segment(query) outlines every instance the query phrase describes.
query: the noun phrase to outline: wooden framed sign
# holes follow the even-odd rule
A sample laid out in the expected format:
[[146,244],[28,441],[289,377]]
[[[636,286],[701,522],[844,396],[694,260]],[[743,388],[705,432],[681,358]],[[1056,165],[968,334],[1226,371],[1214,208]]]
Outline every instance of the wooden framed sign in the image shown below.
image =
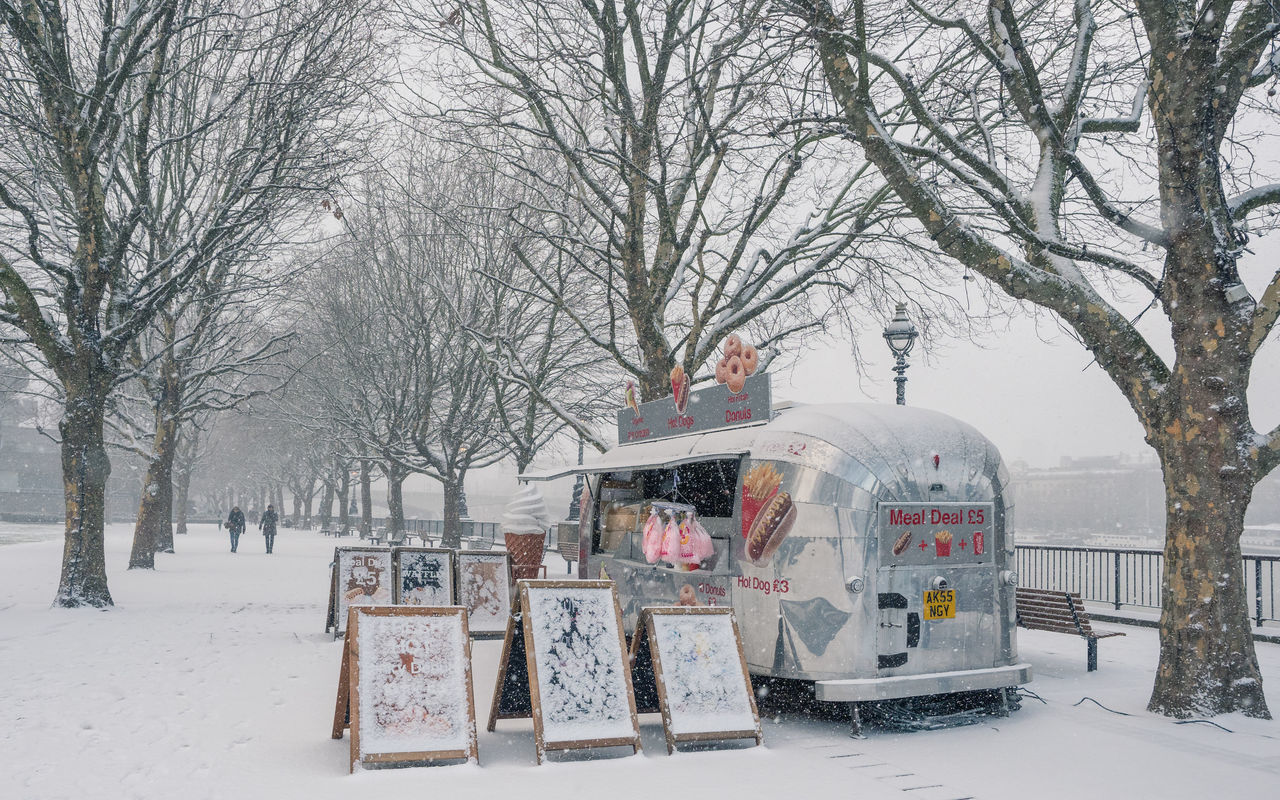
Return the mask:
[[349,719],[351,772],[356,765],[447,760],[478,761],[469,642],[465,609],[458,607],[396,606],[364,607],[350,608],[334,718],[333,737],[341,739],[345,720]]
[[447,549],[431,548],[397,547],[392,550],[392,603],[399,605],[455,606],[452,552]]
[[331,593],[334,598],[334,638],[341,633],[339,626],[346,623],[350,606],[371,605],[387,605],[391,603],[391,551],[385,548],[365,547],[337,547],[335,551]]
[[496,638],[505,632],[512,602],[509,555],[503,552],[458,550],[456,556],[458,604],[467,609],[469,627],[474,638]]
[[635,704],[615,583],[608,581],[523,580],[519,583],[522,621],[538,760],[542,764],[546,751],[621,746],[631,746],[636,754],[641,748]]
[[493,732],[499,719],[531,718],[533,709],[528,670],[528,662],[523,631],[522,616],[518,608],[514,608],[510,615],[498,667],[498,672],[487,727],[488,732]]
[[679,742],[752,738],[760,745],[763,734],[735,618],[730,607],[645,607],[632,642],[631,654],[638,671],[651,662],[669,754]]

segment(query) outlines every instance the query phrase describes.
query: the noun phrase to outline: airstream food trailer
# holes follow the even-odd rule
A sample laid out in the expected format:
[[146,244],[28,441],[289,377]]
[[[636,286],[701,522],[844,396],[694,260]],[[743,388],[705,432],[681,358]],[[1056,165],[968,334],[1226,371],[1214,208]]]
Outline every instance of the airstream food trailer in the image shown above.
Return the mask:
[[[683,415],[668,398],[619,411],[619,446],[585,465],[541,474],[544,479],[573,472],[588,473],[580,526],[580,576],[615,579],[629,632],[643,606],[673,603],[688,586],[700,604],[731,605],[735,610],[749,667],[754,675],[813,681],[818,700],[853,703],[857,725],[857,703],[979,690],[1002,690],[1030,681],[1030,665],[1018,662],[1015,633],[1012,515],[1007,472],[995,447],[972,427],[940,413],[907,407],[852,404],[798,406],[773,412],[767,375],[752,376],[737,395],[720,385],[694,393]],[[666,515],[691,507],[713,542],[713,553],[694,568],[648,563],[642,533],[651,513]]]

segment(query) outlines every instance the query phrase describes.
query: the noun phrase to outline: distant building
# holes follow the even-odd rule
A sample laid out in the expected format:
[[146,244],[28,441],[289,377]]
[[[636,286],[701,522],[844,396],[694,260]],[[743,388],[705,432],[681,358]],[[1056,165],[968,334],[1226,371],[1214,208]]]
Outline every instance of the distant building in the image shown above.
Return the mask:
[[[65,503],[61,470],[61,458],[59,445],[33,428],[0,424],[0,520],[15,522],[61,522],[65,516]],[[112,454],[112,476],[108,487],[107,520],[131,520],[136,513],[138,485],[142,479],[130,461],[119,454]]]
[[[1144,546],[1163,541],[1165,529],[1165,495],[1161,470],[1155,459],[1121,455],[1085,458],[1063,458],[1057,468],[1032,468],[1018,461],[1011,466],[1015,512],[1014,525],[1020,541],[1039,540],[1056,543],[1126,546]],[[1245,521],[1251,543],[1258,543],[1257,532],[1277,527],[1276,541],[1280,545],[1280,475],[1271,475],[1257,486]]]

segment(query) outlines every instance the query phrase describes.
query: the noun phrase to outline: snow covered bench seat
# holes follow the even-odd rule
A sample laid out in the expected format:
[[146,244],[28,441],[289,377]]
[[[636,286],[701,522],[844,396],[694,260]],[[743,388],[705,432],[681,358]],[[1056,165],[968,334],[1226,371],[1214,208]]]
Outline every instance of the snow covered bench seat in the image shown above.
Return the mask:
[[1078,635],[1087,641],[1087,671],[1097,671],[1097,639],[1126,635],[1122,632],[1097,632],[1093,630],[1079,593],[1020,587],[1016,589],[1017,625],[1030,629]]

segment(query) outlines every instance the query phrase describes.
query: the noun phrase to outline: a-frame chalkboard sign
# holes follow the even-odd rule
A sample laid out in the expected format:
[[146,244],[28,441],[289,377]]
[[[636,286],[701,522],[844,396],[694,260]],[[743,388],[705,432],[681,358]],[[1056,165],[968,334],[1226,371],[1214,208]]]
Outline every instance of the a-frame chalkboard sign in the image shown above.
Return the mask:
[[548,751],[626,746],[639,753],[641,746],[620,610],[612,581],[523,580],[519,582],[519,608],[508,623],[488,727],[491,732],[499,719],[533,717],[538,764],[542,763]]
[[731,608],[670,606],[643,608],[631,645],[631,660],[635,668],[637,703],[655,690],[670,754],[682,742],[752,738],[759,745],[762,740],[762,730],[736,621]]
[[341,739],[345,728],[350,726],[350,767],[353,772],[356,765],[453,760],[478,761],[471,673],[470,644],[466,622],[466,610],[460,607],[386,606],[350,608],[332,728],[332,738]]
[[517,598],[509,615],[487,727],[488,732],[495,731],[497,720],[531,718],[533,709],[529,680],[523,626]]

